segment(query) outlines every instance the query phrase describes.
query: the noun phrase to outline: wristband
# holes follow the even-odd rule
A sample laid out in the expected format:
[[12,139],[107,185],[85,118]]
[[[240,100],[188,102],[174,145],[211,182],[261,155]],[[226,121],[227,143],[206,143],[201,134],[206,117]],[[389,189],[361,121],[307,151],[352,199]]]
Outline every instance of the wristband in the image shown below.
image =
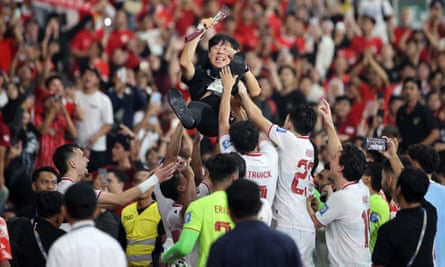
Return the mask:
[[146,180],[137,186],[142,193],[143,194],[147,192],[150,188],[159,183],[159,181],[158,177],[154,174],[151,176]]

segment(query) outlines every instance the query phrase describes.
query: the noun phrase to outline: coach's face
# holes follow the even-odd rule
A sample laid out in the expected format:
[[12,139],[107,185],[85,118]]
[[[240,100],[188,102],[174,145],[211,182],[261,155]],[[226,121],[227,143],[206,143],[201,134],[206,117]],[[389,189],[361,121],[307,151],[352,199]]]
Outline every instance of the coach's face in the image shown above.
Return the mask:
[[231,60],[232,56],[236,51],[231,45],[230,42],[226,41],[226,42],[221,41],[220,43],[211,47],[208,53],[208,56],[209,60],[213,67],[217,68],[221,68],[229,64]]

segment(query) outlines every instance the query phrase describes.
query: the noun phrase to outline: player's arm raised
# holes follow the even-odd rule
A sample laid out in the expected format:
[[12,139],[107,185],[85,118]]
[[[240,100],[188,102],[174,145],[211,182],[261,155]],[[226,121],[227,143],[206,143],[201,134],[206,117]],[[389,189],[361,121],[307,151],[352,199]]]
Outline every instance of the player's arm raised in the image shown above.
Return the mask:
[[249,119],[254,122],[261,131],[268,132],[268,131],[272,125],[272,123],[263,116],[261,111],[258,106],[254,103],[247,92],[247,90],[245,86],[241,83],[240,83],[238,87],[239,88],[238,93],[240,97],[242,105],[246,112]]
[[228,133],[230,125],[229,124],[230,112],[230,108],[231,92],[236,80],[236,76],[232,75],[230,68],[228,66],[224,66],[220,72],[220,75],[223,87],[223,91],[219,111],[219,136],[221,136]]
[[328,150],[330,157],[335,157],[335,156],[338,152],[342,151],[342,145],[336,131],[332,117],[331,110],[328,102],[324,99],[322,99],[320,104],[319,107],[319,112],[323,119],[325,128],[326,128],[328,136]]

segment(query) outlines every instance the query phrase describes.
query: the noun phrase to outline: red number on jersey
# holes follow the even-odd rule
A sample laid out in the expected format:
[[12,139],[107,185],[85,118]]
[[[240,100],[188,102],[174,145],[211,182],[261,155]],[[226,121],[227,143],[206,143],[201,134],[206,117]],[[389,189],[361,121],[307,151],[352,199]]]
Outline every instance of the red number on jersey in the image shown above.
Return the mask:
[[361,216],[364,222],[364,226],[365,242],[365,248],[368,248],[369,246],[369,233],[370,221],[369,223],[370,218],[369,217],[370,211],[368,208],[367,212],[363,211]]
[[260,196],[262,198],[267,198],[267,187],[263,185],[261,186],[259,186]]
[[216,232],[222,231],[221,230],[221,228],[224,228],[225,230],[225,232],[227,232],[231,230],[231,227],[229,222],[225,222],[217,221],[219,222],[215,222],[214,228]]
[[308,174],[312,169],[314,163],[310,161],[303,159],[297,163],[297,168],[304,168],[303,172],[296,172],[293,179],[291,187],[292,192],[299,195],[306,195],[307,191],[307,187],[302,188],[298,188],[298,184],[300,179],[303,180],[307,178],[308,178]]

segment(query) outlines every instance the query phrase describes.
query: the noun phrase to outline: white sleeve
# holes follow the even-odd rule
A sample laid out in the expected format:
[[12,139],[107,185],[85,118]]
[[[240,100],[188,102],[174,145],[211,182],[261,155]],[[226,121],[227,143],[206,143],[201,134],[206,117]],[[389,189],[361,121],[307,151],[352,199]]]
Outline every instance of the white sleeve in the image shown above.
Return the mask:
[[46,264],[47,267],[55,267],[64,266],[66,263],[68,259],[67,260],[67,255],[62,254],[64,253],[59,248],[59,246],[54,246],[54,245],[50,247]]
[[269,129],[267,133],[267,135],[271,141],[272,140],[280,149],[282,149],[286,148],[286,144],[290,144],[288,143],[295,138],[294,134],[287,130],[283,128],[281,128],[276,125],[272,125]]
[[202,197],[206,196],[210,194],[210,189],[208,185],[204,182],[202,182],[198,185],[197,190],[197,199],[201,198]]
[[276,157],[276,159],[278,158],[278,154],[276,149],[272,143],[268,140],[262,140],[259,145],[259,152],[267,156],[267,158],[271,158],[273,157],[274,162]]
[[328,199],[324,207],[318,211],[316,212],[315,216],[317,220],[321,225],[325,226],[337,219],[341,215],[344,210],[345,204],[342,199],[342,195],[337,192],[334,192]]
[[229,134],[223,134],[219,139],[219,144],[221,153],[227,153],[234,152],[235,150],[231,141],[230,138]]

